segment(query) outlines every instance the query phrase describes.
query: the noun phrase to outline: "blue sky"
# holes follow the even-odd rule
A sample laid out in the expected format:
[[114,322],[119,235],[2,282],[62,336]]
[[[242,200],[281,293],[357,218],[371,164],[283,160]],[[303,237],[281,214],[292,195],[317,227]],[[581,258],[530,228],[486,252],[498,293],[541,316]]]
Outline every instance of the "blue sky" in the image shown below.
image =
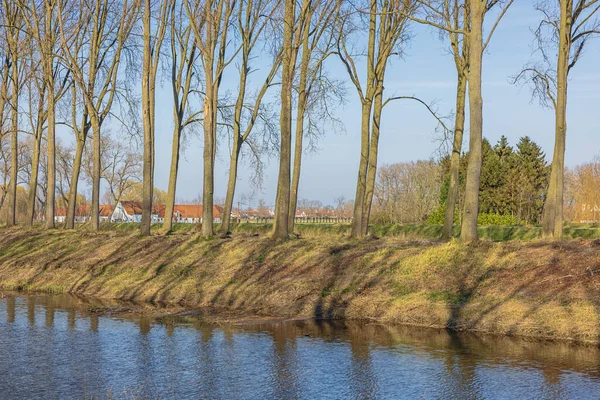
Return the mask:
[[[494,143],[504,134],[514,146],[521,136],[528,135],[542,147],[550,159],[553,150],[554,120],[552,111],[541,107],[536,100],[532,101],[529,88],[512,85],[509,81],[532,57],[533,37],[531,30],[540,20],[531,0],[516,2],[497,30],[484,58],[483,92],[484,102],[484,136]],[[333,198],[343,195],[350,200],[354,195],[360,144],[360,111],[358,99],[354,88],[348,84],[348,103],[337,110],[337,116],[345,123],[345,133],[331,134],[319,139],[317,152],[305,155],[299,197],[333,203]],[[411,28],[414,36],[403,59],[394,59],[387,73],[385,84],[387,95],[415,95],[428,102],[435,100],[440,113],[447,114],[454,110],[456,73],[452,59],[436,30],[414,24]],[[585,56],[572,72],[569,91],[568,130],[566,162],[569,167],[590,160],[600,152],[600,69],[600,39],[590,45]],[[407,100],[388,105],[383,114],[379,164],[438,157],[439,137],[435,132],[436,123],[422,106]],[[171,147],[172,124],[171,97],[169,87],[159,89],[157,100],[157,138],[156,187],[167,189]],[[202,190],[202,141],[196,137],[190,137],[181,160],[177,197],[181,199],[195,199]],[[257,191],[254,206],[260,197],[268,204],[274,204],[277,175],[277,160],[272,158],[268,161],[263,189],[253,188],[249,181],[248,166],[241,165],[237,195]],[[215,196],[224,199],[228,169],[228,146],[224,142],[220,147],[216,169]],[[332,58],[328,64],[330,71],[341,77],[346,74],[337,60]],[[226,76],[224,90],[236,91],[235,75]]]

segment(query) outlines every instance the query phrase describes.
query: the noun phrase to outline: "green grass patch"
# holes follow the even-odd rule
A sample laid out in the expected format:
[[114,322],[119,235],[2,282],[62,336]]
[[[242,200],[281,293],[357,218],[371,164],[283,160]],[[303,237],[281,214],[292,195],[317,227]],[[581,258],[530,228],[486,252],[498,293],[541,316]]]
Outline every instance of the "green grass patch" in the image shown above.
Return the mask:
[[426,294],[427,299],[433,302],[439,302],[448,303],[453,305],[457,305],[463,303],[465,299],[461,294],[451,292],[444,290],[440,291],[430,292]]

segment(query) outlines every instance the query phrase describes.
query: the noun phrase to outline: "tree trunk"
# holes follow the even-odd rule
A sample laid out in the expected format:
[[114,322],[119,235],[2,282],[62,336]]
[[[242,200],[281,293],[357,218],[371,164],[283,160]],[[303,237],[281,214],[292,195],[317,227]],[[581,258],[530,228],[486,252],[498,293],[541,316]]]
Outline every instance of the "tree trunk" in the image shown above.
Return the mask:
[[[213,97],[214,91],[212,81],[209,87],[207,81],[207,87],[211,88],[207,92],[204,103],[204,142],[203,165],[203,203],[202,226],[202,236],[208,238],[214,235],[213,207],[214,185],[214,136],[213,131],[215,127],[215,114]],[[210,96],[207,95],[211,92]]]
[[28,202],[27,217],[26,222],[26,226],[32,227],[35,217],[35,204],[37,196],[38,174],[39,170],[40,148],[42,136],[42,128],[38,125],[37,135],[34,141],[34,144],[32,158],[31,173],[29,185]]
[[152,174],[152,150],[151,117],[150,88],[151,64],[151,43],[150,0],[145,0],[143,14],[143,59],[142,82],[142,110],[144,147],[143,154],[142,216],[141,225],[141,235],[150,236],[153,189]]
[[363,102],[362,109],[361,142],[361,155],[359,167],[355,199],[351,232],[351,237],[355,238],[359,238],[363,236],[364,229],[363,224],[363,214],[367,177],[369,162],[370,132],[370,125],[372,102],[367,99]]
[[294,149],[294,155],[292,179],[291,185],[290,202],[288,222],[288,227],[289,233],[293,233],[295,224],[295,217],[297,206],[298,194],[302,160],[303,146],[304,115],[305,111],[306,98],[302,96],[302,92],[300,92],[300,97],[298,103],[298,107],[296,125],[296,133]]
[[224,235],[229,232],[231,223],[231,214],[235,193],[240,152],[245,138],[242,135],[241,121],[246,89],[249,66],[248,58],[250,51],[247,43],[245,41],[242,52],[242,59],[239,84],[239,91],[235,106],[234,114],[233,143],[232,152],[230,158],[230,165],[228,183],[224,209],[221,222],[220,233]]
[[[302,33],[302,58],[300,68],[300,72],[298,92],[299,92],[297,110],[293,168],[290,198],[290,204],[288,222],[288,232],[293,234],[295,222],[295,216],[297,205],[300,175],[301,171],[303,148],[303,144],[304,122],[308,95],[307,88],[308,73],[309,71],[311,51],[309,47],[309,41],[310,31],[309,27],[305,27]],[[308,19],[312,18],[312,11],[309,11]]]
[[99,231],[99,209],[100,191],[101,169],[101,142],[100,138],[101,134],[101,125],[97,115],[90,108],[90,117],[93,136],[93,151],[92,196],[91,202],[90,217],[92,225],[92,229],[95,231]]
[[[12,102],[11,108],[12,108],[11,156],[11,174],[9,190],[9,213],[8,226],[12,226],[16,225],[17,193],[18,171],[18,117],[19,89],[18,58],[15,53],[16,49],[12,48],[12,79],[13,83]],[[16,42],[13,38],[13,47],[16,47]]]
[[450,167],[450,179],[446,205],[444,224],[442,232],[442,239],[448,239],[452,237],[455,211],[458,196],[459,180],[460,159],[462,147],[465,119],[465,107],[467,79],[463,72],[459,72],[458,77],[456,103],[456,111],[454,136]]
[[170,232],[172,229],[172,224],[176,191],[176,187],[178,172],[178,166],[180,154],[181,129],[178,125],[174,129],[172,143],[172,155],[167,196],[163,228],[166,232]]
[[228,184],[221,224],[220,233],[225,234],[230,231],[231,219],[231,215],[236,186],[238,165],[242,142],[239,135],[234,134],[234,141],[232,151],[230,158],[230,167],[228,180]]
[[564,177],[564,159],[566,144],[566,136],[567,124],[566,120],[568,67],[571,47],[571,17],[573,4],[572,0],[561,1],[561,9],[557,71],[557,99],[555,119],[555,144],[549,186],[545,206],[542,228],[543,237],[552,237],[556,239],[562,238],[563,228]]
[[[68,206],[66,218],[66,229],[74,229],[75,218],[77,202],[77,195],[78,181],[80,173],[84,147],[86,142],[78,139],[76,142],[76,151],[74,160],[70,186]],[[92,212],[94,210],[89,210]]]
[[289,235],[288,223],[290,204],[291,141],[292,86],[293,82],[293,67],[292,63],[293,49],[293,35],[295,16],[295,0],[285,0],[284,31],[283,46],[282,69],[281,101],[280,124],[281,137],[280,148],[280,157],[276,206],[276,211],[273,234],[273,239],[287,239]]
[[370,144],[369,151],[369,161],[367,174],[365,200],[363,205],[362,234],[365,235],[368,233],[368,228],[372,203],[376,180],[378,152],[378,147],[380,132],[380,126],[382,110],[383,106],[382,102],[383,98],[383,76],[378,86],[377,92],[374,99],[373,113]]
[[[47,160],[47,180],[46,211],[46,227],[52,230],[55,226],[54,216],[55,210],[56,171],[55,142],[55,104],[54,97],[52,94],[52,89],[49,89],[48,100],[48,112],[47,143],[47,149],[48,153]],[[54,87],[52,78],[51,83],[47,86],[50,88]]]
[[307,99],[306,86],[306,77],[302,78],[302,72],[301,74],[301,79],[297,109],[296,129],[295,136],[293,170],[291,186],[288,226],[289,233],[293,233],[294,229],[299,187],[299,183],[301,171],[303,148],[303,143],[304,123]]
[[471,14],[472,19],[469,37],[469,76],[468,80],[470,121],[470,133],[469,154],[462,225],[461,230],[461,241],[467,243],[477,241],[478,237],[477,227],[479,206],[479,192],[482,161],[483,119],[483,103],[481,89],[483,44],[482,40],[483,20],[486,5],[479,0],[470,0]]

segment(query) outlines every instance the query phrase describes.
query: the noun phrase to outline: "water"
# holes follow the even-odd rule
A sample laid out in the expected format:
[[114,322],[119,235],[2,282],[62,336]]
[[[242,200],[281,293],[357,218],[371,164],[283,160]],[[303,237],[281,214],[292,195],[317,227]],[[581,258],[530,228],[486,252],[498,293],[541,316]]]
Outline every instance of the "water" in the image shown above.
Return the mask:
[[154,398],[293,399],[398,399],[403,398],[492,399],[575,399],[600,398],[600,350],[595,347],[514,339],[451,334],[442,330],[340,322],[304,321],[238,326],[221,326],[200,322],[180,323],[172,319],[154,321],[147,317],[121,318],[99,317],[88,311],[92,307],[105,307],[103,302],[69,296],[17,296],[11,294],[0,300],[0,399]]

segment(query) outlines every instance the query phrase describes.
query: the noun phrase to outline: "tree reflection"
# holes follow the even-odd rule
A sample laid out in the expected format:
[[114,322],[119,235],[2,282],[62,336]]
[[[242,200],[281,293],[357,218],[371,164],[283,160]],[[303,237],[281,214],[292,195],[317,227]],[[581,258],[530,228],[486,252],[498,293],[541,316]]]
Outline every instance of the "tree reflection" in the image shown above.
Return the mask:
[[27,296],[27,314],[29,323],[31,326],[35,326],[35,297],[31,296]]
[[12,324],[15,320],[15,311],[16,301],[15,297],[10,296],[6,298],[7,310],[7,322]]

